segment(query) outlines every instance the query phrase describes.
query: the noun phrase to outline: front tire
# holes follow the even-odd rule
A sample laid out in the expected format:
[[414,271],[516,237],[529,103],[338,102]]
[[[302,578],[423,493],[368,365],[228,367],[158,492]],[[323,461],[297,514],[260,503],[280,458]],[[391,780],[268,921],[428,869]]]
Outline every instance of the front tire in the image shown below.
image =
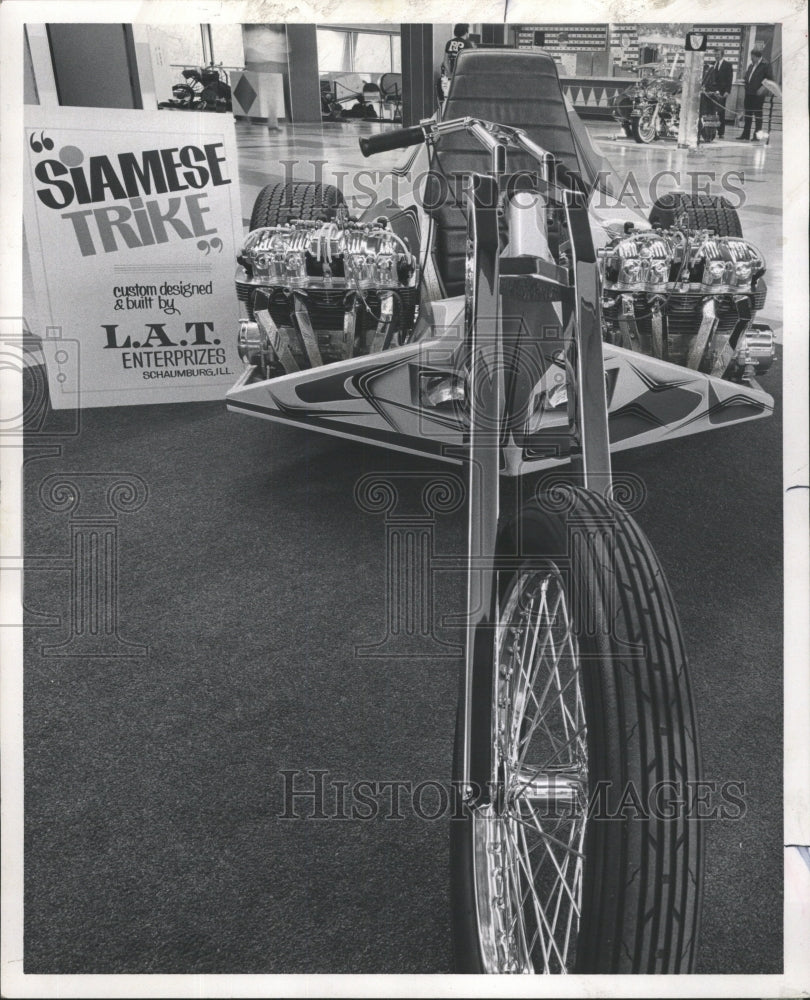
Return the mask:
[[633,118],[631,124],[632,135],[637,143],[646,144],[652,143],[657,137],[657,115],[653,113],[645,113],[641,115]]
[[[701,830],[682,802],[699,775],[694,712],[686,671],[686,657],[671,594],[649,543],[630,517],[593,493],[572,489],[570,508],[564,517],[548,504],[530,506],[502,533],[501,554],[521,552],[520,568],[501,574],[495,662],[487,664],[473,683],[472,740],[489,742],[491,758],[489,803],[461,806],[462,818],[453,820],[451,845],[456,963],[461,972],[678,973],[692,970],[696,946],[701,880]],[[460,780],[461,732],[457,732],[456,779]]]

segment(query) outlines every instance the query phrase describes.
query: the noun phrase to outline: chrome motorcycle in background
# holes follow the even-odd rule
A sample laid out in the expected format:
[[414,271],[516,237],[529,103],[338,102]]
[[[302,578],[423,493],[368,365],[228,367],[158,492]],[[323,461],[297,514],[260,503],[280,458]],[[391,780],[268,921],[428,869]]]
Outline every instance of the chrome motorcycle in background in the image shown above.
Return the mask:
[[[621,126],[626,136],[643,145],[669,137],[677,139],[680,123],[682,81],[666,76],[653,75],[644,77],[612,100],[612,115]],[[719,94],[713,91],[701,89],[698,123],[698,136],[701,143],[710,143],[715,139],[720,125],[719,112],[722,106]]]

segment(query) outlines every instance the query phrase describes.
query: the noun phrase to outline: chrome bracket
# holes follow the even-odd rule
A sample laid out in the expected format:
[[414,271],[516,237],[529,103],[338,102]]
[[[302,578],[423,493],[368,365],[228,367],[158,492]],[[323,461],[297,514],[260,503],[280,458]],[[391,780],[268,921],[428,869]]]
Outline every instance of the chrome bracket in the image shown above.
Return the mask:
[[348,359],[354,357],[354,346],[357,314],[358,310],[358,300],[356,294],[352,299],[351,305],[344,311],[343,337],[344,347],[344,359]]
[[619,296],[620,302],[620,313],[618,321],[625,343],[628,348],[637,352],[642,352],[641,341],[637,323],[632,295],[623,294]]
[[731,333],[725,337],[721,348],[717,352],[710,372],[712,376],[722,377],[726,372],[733,361],[742,337],[748,328],[752,319],[749,299],[747,295],[734,296],[734,303],[737,310],[737,320]]
[[652,346],[654,356],[659,359],[664,360],[667,354],[666,341],[664,326],[664,318],[660,300],[655,299],[651,304],[651,324]]
[[286,373],[297,372],[300,368],[291,350],[288,338],[276,325],[267,309],[260,309],[255,311],[256,321],[265,335],[273,352],[276,356]]
[[306,355],[309,361],[310,367],[320,367],[323,363],[316,336],[313,328],[304,296],[298,292],[294,292],[294,313],[298,331],[301,337]]
[[381,292],[380,299],[380,318],[369,349],[369,353],[376,353],[388,348],[390,341],[394,310],[394,298],[391,291]]
[[703,303],[701,324],[690,348],[687,359],[687,367],[698,371],[706,353],[708,346],[718,326],[718,321],[716,316],[715,301],[713,297],[707,297]]

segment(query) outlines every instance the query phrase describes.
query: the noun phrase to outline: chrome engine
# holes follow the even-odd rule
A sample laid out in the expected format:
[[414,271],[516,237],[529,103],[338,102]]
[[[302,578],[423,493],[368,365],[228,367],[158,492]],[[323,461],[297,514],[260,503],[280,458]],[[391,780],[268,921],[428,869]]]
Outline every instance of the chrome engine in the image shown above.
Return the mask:
[[418,316],[419,263],[408,245],[391,227],[385,216],[368,223],[348,221],[345,217],[333,222],[295,220],[289,224],[257,229],[250,233],[239,255],[236,282],[238,298],[247,305],[248,316],[240,322],[239,351],[243,360],[256,366],[264,378],[378,351],[408,342]]
[[738,237],[717,237],[707,230],[698,231],[675,228],[668,230],[632,230],[614,239],[599,251],[605,339],[620,346],[734,381],[748,381],[770,368],[775,356],[773,333],[767,328],[752,323],[755,314],[764,304],[766,289],[762,278],[766,269],[763,256],[752,243]]

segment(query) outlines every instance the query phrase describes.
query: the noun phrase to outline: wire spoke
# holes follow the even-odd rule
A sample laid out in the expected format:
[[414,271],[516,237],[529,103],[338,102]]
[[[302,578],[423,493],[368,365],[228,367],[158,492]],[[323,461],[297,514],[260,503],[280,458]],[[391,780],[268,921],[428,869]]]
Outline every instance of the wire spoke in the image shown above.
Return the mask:
[[588,779],[586,723],[577,640],[572,627],[565,588],[558,572],[553,567],[515,575],[498,617],[492,715],[493,776],[497,794],[472,823],[479,933],[485,969],[495,972],[531,971],[564,972],[573,961],[581,914]]
[[559,949],[544,908],[535,889],[532,871],[520,854],[520,845],[516,842],[515,834],[510,825],[506,824],[507,835],[513,843],[516,857],[524,873],[532,900],[534,910],[539,924],[543,925],[548,935],[546,939],[555,952],[563,970],[565,969],[565,960]]

